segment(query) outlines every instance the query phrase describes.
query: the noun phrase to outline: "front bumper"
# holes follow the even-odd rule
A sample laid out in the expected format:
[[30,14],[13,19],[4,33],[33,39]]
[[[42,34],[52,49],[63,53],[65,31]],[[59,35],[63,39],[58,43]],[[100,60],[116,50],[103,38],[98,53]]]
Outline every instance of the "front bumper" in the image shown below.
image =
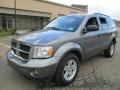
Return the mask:
[[58,63],[55,57],[50,58],[46,59],[32,59],[28,60],[28,62],[23,61],[20,59],[14,56],[11,52],[12,51],[8,51],[7,55],[8,65],[9,65],[14,69],[20,73],[21,73],[27,76],[38,78],[42,79],[52,77],[55,73]]

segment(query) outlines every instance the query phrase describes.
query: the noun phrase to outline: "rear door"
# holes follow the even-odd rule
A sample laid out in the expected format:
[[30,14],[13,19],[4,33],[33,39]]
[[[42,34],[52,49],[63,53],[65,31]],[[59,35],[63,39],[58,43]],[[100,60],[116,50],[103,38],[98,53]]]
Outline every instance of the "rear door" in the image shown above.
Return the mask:
[[112,19],[108,18],[107,17],[107,22],[109,26],[107,31],[106,29],[106,43],[109,44],[111,43],[111,39],[110,41],[112,35],[118,35],[117,31],[117,27],[115,23]]
[[106,43],[107,39],[106,35],[107,35],[106,31],[108,31],[109,25],[108,27],[107,19],[104,17],[99,17],[100,25],[100,32],[102,36],[103,41],[104,40],[102,49],[105,49],[106,47]]
[[104,44],[103,42],[103,47],[104,49],[107,48],[110,43],[110,38],[112,34],[114,29],[115,29],[116,25],[114,24],[112,20],[106,17],[99,17],[100,22],[101,32],[103,33],[105,40]]

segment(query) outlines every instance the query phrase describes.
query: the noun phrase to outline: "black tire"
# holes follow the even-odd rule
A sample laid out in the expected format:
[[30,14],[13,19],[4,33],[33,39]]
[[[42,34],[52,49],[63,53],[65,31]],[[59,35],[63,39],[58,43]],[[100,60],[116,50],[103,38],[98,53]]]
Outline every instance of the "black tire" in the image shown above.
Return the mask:
[[[69,84],[74,81],[78,73],[79,69],[79,58],[75,55],[71,53],[70,53],[66,55],[65,55],[60,63],[56,72],[55,77],[54,79],[57,84],[57,85],[64,86]],[[64,78],[64,69],[66,64],[67,66],[68,61],[72,60],[70,59],[74,59],[75,63],[76,61],[77,68],[76,72],[73,78],[70,80],[69,81]]]
[[[109,48],[105,50],[104,51],[104,56],[108,58],[110,58],[114,55],[115,51],[115,44],[116,43],[112,42]],[[113,49],[113,52],[111,54],[111,49]]]

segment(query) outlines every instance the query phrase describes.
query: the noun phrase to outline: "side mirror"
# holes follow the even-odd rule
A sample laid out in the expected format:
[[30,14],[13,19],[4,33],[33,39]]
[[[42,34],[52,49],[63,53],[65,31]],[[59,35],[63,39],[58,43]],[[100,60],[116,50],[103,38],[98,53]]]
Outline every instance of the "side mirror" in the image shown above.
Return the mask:
[[88,33],[90,31],[97,31],[99,29],[97,25],[88,25],[87,28]]

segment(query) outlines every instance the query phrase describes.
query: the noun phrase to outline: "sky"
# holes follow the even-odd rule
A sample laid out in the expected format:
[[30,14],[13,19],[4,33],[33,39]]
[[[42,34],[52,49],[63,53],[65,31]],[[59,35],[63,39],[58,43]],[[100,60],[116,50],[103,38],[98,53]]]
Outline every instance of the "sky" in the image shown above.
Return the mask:
[[120,0],[48,0],[51,1],[63,4],[68,5],[75,4],[84,5],[88,5],[88,11],[89,9],[88,13],[92,13],[96,12],[99,13],[100,11],[100,13],[108,15],[112,17],[113,19],[120,20]]

